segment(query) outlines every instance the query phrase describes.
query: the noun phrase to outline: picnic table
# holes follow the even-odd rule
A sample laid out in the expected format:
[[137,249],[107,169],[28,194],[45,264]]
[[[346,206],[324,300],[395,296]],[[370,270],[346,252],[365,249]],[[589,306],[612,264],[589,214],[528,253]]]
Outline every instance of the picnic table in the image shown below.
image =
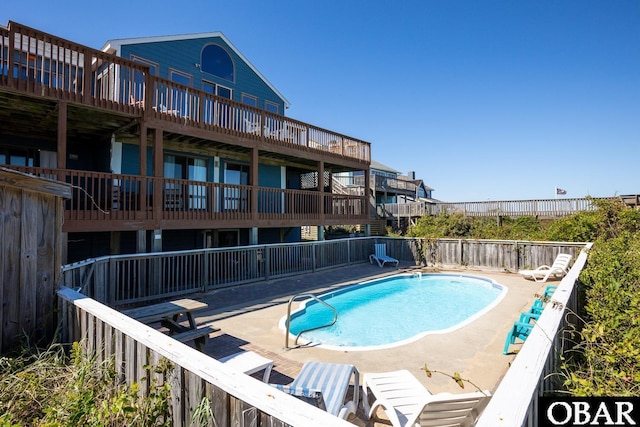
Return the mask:
[[[200,301],[189,299],[180,299],[122,311],[124,314],[143,323],[149,324],[157,322],[161,322],[162,326],[166,327],[173,338],[182,342],[193,340],[198,348],[201,352],[207,336],[211,333],[220,330],[209,325],[198,326],[193,316],[193,312],[207,307],[206,303]],[[183,316],[187,321],[187,325],[184,324]]]

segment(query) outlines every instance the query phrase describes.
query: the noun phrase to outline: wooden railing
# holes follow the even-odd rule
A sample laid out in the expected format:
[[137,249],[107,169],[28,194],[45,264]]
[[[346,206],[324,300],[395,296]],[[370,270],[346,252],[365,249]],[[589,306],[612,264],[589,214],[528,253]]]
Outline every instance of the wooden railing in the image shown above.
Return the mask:
[[475,427],[518,426],[539,426],[538,413],[538,398],[548,393],[552,395],[561,390],[560,366],[564,354],[572,350],[570,343],[573,339],[568,336],[570,330],[569,325],[576,324],[580,301],[578,297],[578,286],[579,276],[587,261],[590,243],[580,253],[569,272],[562,280],[553,294],[552,299],[554,303],[547,305],[497,388]]
[[143,302],[208,291],[221,288],[272,279],[367,261],[373,247],[370,239],[350,239],[318,242],[264,245],[144,254],[107,256],[67,265],[62,270],[64,286],[80,290],[84,294],[113,307],[120,307]]
[[143,254],[106,256],[68,265],[63,268],[63,285],[72,288],[77,288],[90,297],[114,307],[119,307],[154,300],[201,292],[293,275],[304,274],[335,267],[367,262],[376,242],[386,242],[389,255],[412,264],[456,267],[462,265],[499,271],[515,271],[545,264],[550,265],[558,251],[576,256],[584,244],[580,243],[445,239],[430,240],[420,239],[366,238],[351,238],[315,242],[263,245]]
[[[347,223],[367,220],[366,197],[304,190],[297,190],[196,181],[83,171],[10,166],[10,168],[42,177],[59,180],[73,185],[73,198],[65,202],[65,231],[88,230],[102,226],[118,229],[118,223],[129,224],[133,221],[174,221],[217,222],[218,228],[221,221],[254,221],[257,227],[262,222],[276,221],[309,224],[322,218]],[[257,191],[257,205],[252,205],[252,193]]]
[[152,75],[147,66],[50,35],[11,21],[7,29],[0,28],[0,86],[32,95],[57,99],[123,113],[137,115],[169,123],[261,140],[267,145],[298,148],[304,151],[312,150],[369,163],[371,159],[370,143],[353,138],[223,98]]
[[376,212],[379,218],[384,218],[395,219],[408,217],[415,218],[431,214],[433,207],[430,207],[426,202],[410,202],[408,203],[382,203],[376,205]]
[[[537,398],[544,393],[557,391],[560,356],[569,349],[564,344],[563,328],[575,320],[573,313],[578,312],[577,284],[580,273],[586,263],[590,244],[559,242],[535,242],[443,239],[435,240],[387,238],[356,238],[306,244],[274,245],[213,250],[221,260],[234,260],[242,263],[242,270],[251,270],[260,265],[282,276],[312,271],[320,265],[326,268],[357,262],[365,262],[375,243],[384,242],[390,255],[407,262],[419,264],[480,268],[491,270],[508,271],[551,263],[559,252],[572,254],[575,261],[569,273],[560,283],[552,298],[559,304],[547,306],[493,394],[491,401],[480,417],[476,425],[480,427],[536,425]],[[239,407],[248,414],[260,413],[292,425],[339,425],[340,421],[327,418],[327,414],[300,402],[293,403],[251,377],[231,374],[217,361],[111,309],[68,289],[63,289],[59,294],[61,303],[62,331],[65,342],[81,340],[90,351],[98,351],[101,358],[114,357],[121,377],[128,381],[140,381],[144,374],[142,367],[147,364],[154,365],[162,357],[168,358],[176,367],[172,394],[175,414],[179,417],[173,425],[188,425],[191,410],[203,397],[203,390],[214,390],[213,395],[207,395],[223,421],[221,425],[228,425],[226,419],[240,417]],[[101,298],[98,287],[113,289],[137,284],[148,272],[141,266],[147,263],[162,265],[152,283],[165,283],[169,271],[176,271],[171,265],[184,265],[183,272],[194,276],[216,272],[215,261],[195,261],[195,251],[181,253],[107,257],[66,266],[63,273],[65,286],[80,287],[82,292]],[[127,265],[133,275],[126,278],[112,276],[109,272],[122,271],[121,265]],[[194,386],[204,380],[206,387]],[[263,280],[265,276],[256,276],[253,280]],[[306,420],[300,420],[301,414],[306,414]],[[220,405],[216,399],[221,399],[226,403]],[[276,396],[271,400],[264,397],[269,395]],[[240,279],[251,281],[247,275]]]
[[[403,194],[411,195],[415,195],[418,188],[416,184],[416,180],[388,177],[375,174],[371,174],[371,188],[378,192],[382,192],[386,190],[394,194],[399,192]],[[338,176],[334,179],[338,181],[345,187],[364,187],[365,183],[365,177],[361,175],[357,175],[353,176]]]
[[[210,410],[214,418],[208,424],[222,427],[259,425],[324,427],[328,426],[345,427],[353,425],[254,378],[232,369],[215,359],[117,311],[68,288],[58,290],[59,306],[58,314],[61,321],[61,340],[63,344],[79,342],[88,354],[100,361],[112,361],[116,371],[116,381],[140,384],[139,397],[143,399],[155,391],[151,385],[161,386],[167,382],[170,386],[170,426],[185,427],[196,425],[194,412],[198,406]],[[146,366],[156,367],[163,360],[168,361],[173,368],[167,373],[161,374],[146,370]]]
[[376,213],[383,218],[416,217],[427,215],[438,215],[442,213],[452,213],[459,212],[466,216],[481,217],[509,217],[532,216],[543,218],[556,218],[571,215],[581,211],[596,210],[592,202],[599,198],[576,198],[568,199],[563,199],[522,200],[506,201],[467,202],[451,203],[442,202],[434,203],[421,202],[399,203],[385,203],[376,205]]
[[591,203],[593,199],[583,198],[564,198],[560,199],[546,199],[524,200],[498,201],[474,202],[448,203],[437,203],[431,212],[432,215],[436,215],[442,212],[461,212],[467,216],[508,216],[512,217],[523,216],[534,216],[546,218],[552,218],[566,216],[581,211],[595,210],[595,206]]

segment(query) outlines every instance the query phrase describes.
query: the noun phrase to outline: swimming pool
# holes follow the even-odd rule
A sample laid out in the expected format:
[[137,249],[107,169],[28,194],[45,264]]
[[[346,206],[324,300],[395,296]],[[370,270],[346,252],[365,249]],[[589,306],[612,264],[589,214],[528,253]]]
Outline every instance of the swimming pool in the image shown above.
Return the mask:
[[[404,274],[357,284],[338,291],[331,292],[318,297],[338,310],[337,321],[333,326],[303,333],[298,341],[334,350],[368,350],[399,346],[418,339],[428,334],[447,333],[464,326],[490,310],[503,299],[508,289],[493,280],[479,276],[437,273],[424,274]],[[303,303],[299,309],[291,314],[290,333],[294,336],[303,330],[331,322],[334,314],[331,310],[314,300],[308,300]],[[286,316],[280,320],[280,328],[286,331]]]

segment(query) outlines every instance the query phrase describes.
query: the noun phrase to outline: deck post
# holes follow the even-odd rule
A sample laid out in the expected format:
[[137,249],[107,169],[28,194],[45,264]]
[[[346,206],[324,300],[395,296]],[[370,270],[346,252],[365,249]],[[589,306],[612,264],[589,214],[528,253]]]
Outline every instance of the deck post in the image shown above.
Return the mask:
[[57,127],[58,125],[57,140],[57,169],[66,169],[67,147],[67,101],[58,101],[58,120]]

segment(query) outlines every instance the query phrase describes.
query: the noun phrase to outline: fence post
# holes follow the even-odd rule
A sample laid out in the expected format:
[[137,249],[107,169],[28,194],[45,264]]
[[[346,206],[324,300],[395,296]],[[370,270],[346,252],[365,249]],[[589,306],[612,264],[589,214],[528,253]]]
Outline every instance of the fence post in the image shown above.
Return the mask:
[[314,243],[311,244],[312,250],[312,272],[316,272],[316,246],[317,248],[319,244],[314,242]]
[[96,293],[101,295],[102,299],[106,304],[113,307],[116,299],[116,294],[117,283],[112,283],[116,276],[116,265],[113,261],[112,257],[108,257],[108,268],[104,268],[102,274],[96,276],[96,288],[102,290]]
[[204,249],[202,253],[203,260],[202,261],[201,287],[204,293],[208,292],[209,284],[209,276],[210,272],[209,268],[210,266],[209,253],[211,252]]
[[270,252],[269,247],[265,245],[263,251],[264,272],[265,280],[268,280],[270,277]]

